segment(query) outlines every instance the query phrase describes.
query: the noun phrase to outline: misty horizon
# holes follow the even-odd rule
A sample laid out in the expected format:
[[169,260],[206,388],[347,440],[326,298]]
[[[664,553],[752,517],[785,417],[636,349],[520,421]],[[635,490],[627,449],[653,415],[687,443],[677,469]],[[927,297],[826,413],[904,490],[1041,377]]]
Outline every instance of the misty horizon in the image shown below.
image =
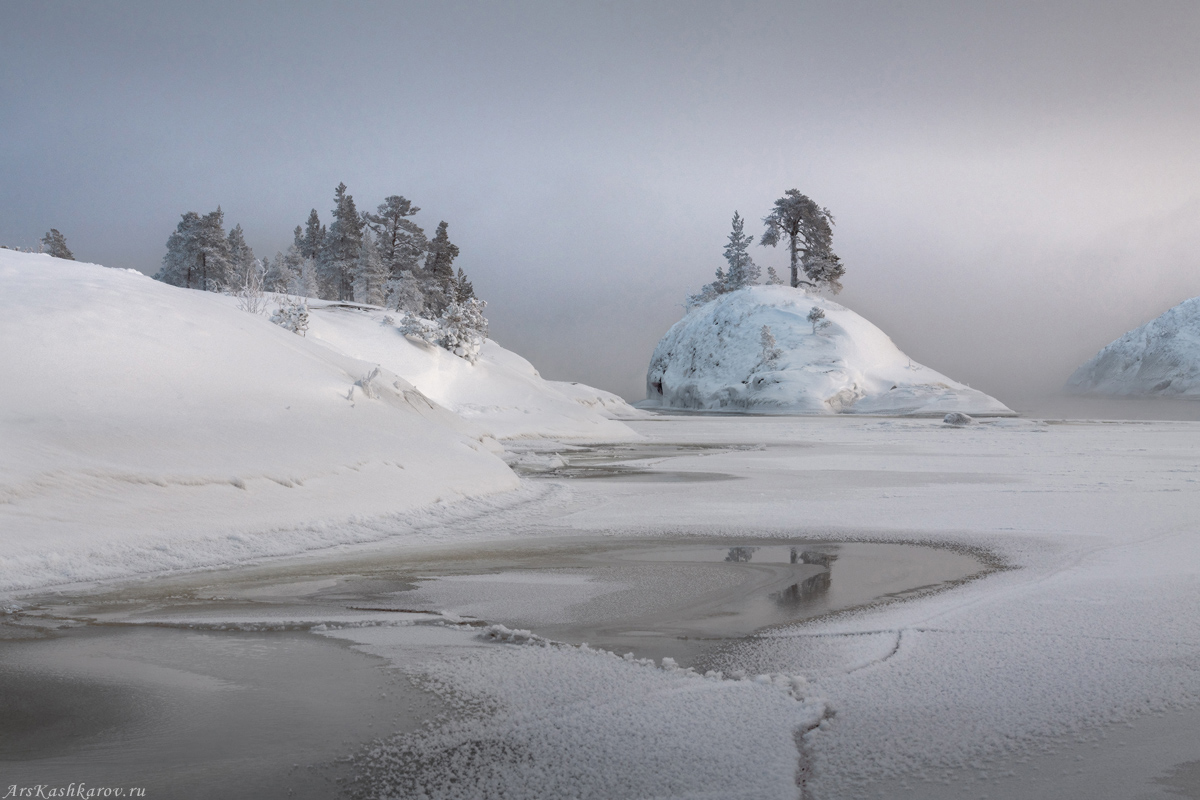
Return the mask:
[[[1200,17],[1194,5],[1059,4],[983,9],[936,3],[903,9],[884,4],[681,4],[581,6],[436,4],[362,5],[295,12],[285,5],[223,6],[215,12],[132,3],[113,9],[47,3],[8,5],[0,14],[5,196],[0,214],[0,245],[32,247],[50,227],[62,231],[78,259],[154,274],[181,213],[222,208],[260,257],[284,250],[312,207],[327,221],[335,185],[344,180],[361,210],[399,193],[423,209],[415,219],[428,231],[446,219],[462,265],[487,305],[493,339],[525,356],[548,378],[583,381],[640,400],[653,345],[682,314],[684,298],[712,280],[735,210],[757,241],[774,198],[795,187],[834,212],[834,245],[848,268],[838,300],[877,324],[912,358],[1013,405],[1059,390],[1073,370],[1113,339],[1200,291],[1195,255],[1200,239],[1197,56],[1192,45]],[[784,272],[787,248],[754,247],[754,260]]]

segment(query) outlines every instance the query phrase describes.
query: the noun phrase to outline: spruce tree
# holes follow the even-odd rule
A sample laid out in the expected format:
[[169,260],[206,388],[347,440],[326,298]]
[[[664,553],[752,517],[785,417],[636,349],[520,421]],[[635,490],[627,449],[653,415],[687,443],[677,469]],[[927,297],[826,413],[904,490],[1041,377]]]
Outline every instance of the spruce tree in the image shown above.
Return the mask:
[[352,197],[343,182],[335,190],[335,206],[333,210],[333,220],[326,235],[321,257],[318,263],[318,274],[321,280],[323,292],[330,299],[353,300],[354,295],[353,286],[355,266],[357,262],[362,238],[363,223],[359,216]]
[[427,282],[426,295],[430,316],[440,316],[441,312],[454,300],[456,289],[456,278],[452,263],[459,254],[459,248],[450,242],[448,235],[448,223],[442,220],[438,226],[433,240],[429,242],[425,266],[425,273]]
[[298,225],[295,231],[295,242],[299,247],[303,256],[315,260],[319,257],[323,246],[326,230],[320,222],[317,210],[313,208],[310,213],[303,236],[301,236],[301,230]]
[[749,285],[756,284],[760,274],[759,268],[753,261],[748,251],[753,242],[753,237],[744,234],[744,219],[735,211],[732,223],[732,230],[728,238],[728,243],[724,249],[724,255],[729,267],[722,280],[718,271],[718,281],[722,283],[724,291],[735,291]]
[[75,260],[74,256],[67,246],[64,236],[56,229],[52,229],[43,236],[42,242],[45,247],[46,252],[53,257],[68,260]]

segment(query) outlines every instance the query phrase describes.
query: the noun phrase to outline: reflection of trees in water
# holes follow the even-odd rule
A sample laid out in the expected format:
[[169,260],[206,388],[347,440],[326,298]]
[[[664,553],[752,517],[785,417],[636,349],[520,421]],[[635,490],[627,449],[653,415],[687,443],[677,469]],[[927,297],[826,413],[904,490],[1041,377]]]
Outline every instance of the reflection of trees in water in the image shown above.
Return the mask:
[[805,550],[801,551],[797,548],[793,547],[790,554],[790,562],[793,564],[801,563],[806,564],[811,564],[829,568],[837,558],[836,552],[829,552],[818,550]]
[[735,562],[742,563],[751,561],[753,554],[760,548],[756,547],[739,546],[729,548],[729,552],[725,558],[725,562]]
[[772,599],[784,607],[799,605],[815,599],[828,591],[831,585],[831,572],[824,571],[811,576],[803,581],[792,585],[782,591],[772,595]]

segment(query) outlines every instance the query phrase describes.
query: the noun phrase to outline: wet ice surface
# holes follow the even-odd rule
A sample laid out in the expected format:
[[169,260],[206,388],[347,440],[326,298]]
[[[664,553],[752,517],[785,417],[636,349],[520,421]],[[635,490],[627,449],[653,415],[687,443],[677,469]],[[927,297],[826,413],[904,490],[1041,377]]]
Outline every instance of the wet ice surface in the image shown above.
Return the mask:
[[336,780],[349,772],[336,762],[377,735],[414,728],[441,708],[435,699],[379,667],[380,663],[335,642],[293,632],[199,631],[160,627],[86,627],[59,632],[51,638],[8,642],[0,651],[0,770],[5,786],[82,783],[95,787],[144,787],[148,798],[266,797],[327,798],[340,792]]
[[645,542],[595,545],[593,550],[570,549],[512,561],[521,569],[491,569],[485,573],[437,574],[452,565],[427,564],[418,588],[396,594],[391,601],[401,607],[432,607],[535,631],[548,638],[654,658],[671,657],[682,665],[703,664],[704,653],[759,630],[945,587],[986,572],[989,566],[970,554],[932,547],[866,542],[843,543],[814,541],[784,544],[774,540],[741,539],[730,542]]
[[[668,670],[635,659],[672,659],[681,667],[703,664],[704,655],[765,628],[786,626],[833,612],[941,589],[986,572],[989,567],[970,554],[912,545],[768,540],[615,540],[569,539],[411,552],[163,579],[72,598],[46,598],[12,621],[8,629],[28,635],[0,646],[0,770],[16,783],[73,780],[100,786],[134,782],[174,797],[239,796],[334,797],[354,770],[338,762],[378,736],[403,736],[422,756],[398,771],[379,752],[357,764],[367,787],[437,785],[463,764],[444,760],[467,742],[494,741],[501,750],[471,753],[476,776],[493,775],[516,740],[541,769],[565,772],[529,796],[572,791],[570,764],[581,757],[561,748],[564,725],[583,738],[604,721],[573,706],[582,681],[590,695],[606,695],[601,717],[628,703],[659,705],[667,728],[711,716],[714,707],[677,705],[673,682],[701,681],[694,689],[734,717],[758,707],[763,728],[724,748],[760,779],[740,776],[746,797],[792,796],[798,755],[792,732],[819,722],[823,707],[780,689]],[[641,783],[628,777],[644,748],[626,753],[622,780],[604,785],[603,796],[634,796],[650,791],[684,741],[645,762]],[[484,622],[529,629],[566,647],[505,649],[478,636]],[[522,680],[538,673],[537,712],[519,725]],[[449,706],[461,712],[456,726],[442,727],[432,739],[419,724]],[[694,741],[684,748],[728,774],[706,742]],[[559,739],[546,739],[546,712],[555,715]],[[702,777],[695,769],[681,787],[686,797]],[[636,655],[631,663],[596,648]],[[641,730],[657,740],[676,734]]]

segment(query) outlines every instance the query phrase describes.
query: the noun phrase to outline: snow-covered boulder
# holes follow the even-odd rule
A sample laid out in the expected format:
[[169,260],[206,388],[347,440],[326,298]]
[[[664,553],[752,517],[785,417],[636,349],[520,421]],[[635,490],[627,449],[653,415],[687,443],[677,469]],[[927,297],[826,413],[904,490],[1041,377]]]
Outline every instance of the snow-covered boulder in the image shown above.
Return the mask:
[[[764,413],[821,414],[839,413],[941,416],[955,411],[977,416],[1009,415],[1013,412],[997,400],[910,360],[879,328],[852,311],[824,297],[783,285],[753,286],[727,294],[694,309],[672,327],[656,346],[647,376],[647,400],[637,405],[648,408],[741,411]],[[764,325],[771,336],[764,337]]]
[[1184,301],[1146,324],[1127,333],[1105,347],[1095,356],[1076,370],[1067,382],[1067,390],[1081,393],[1123,396],[1200,396],[1200,297]]
[[407,511],[443,500],[477,497],[518,488],[519,480],[496,453],[500,446],[477,426],[430,400],[395,372],[349,356],[237,308],[230,297],[168,286],[135,272],[0,249],[0,591],[171,568],[199,567],[338,544],[368,535],[349,520]]
[[535,438],[593,441],[622,441],[640,438],[632,429],[614,419],[625,401],[596,388],[544,380],[530,362],[487,338],[474,364],[441,348],[403,335],[398,313],[367,306],[310,301],[308,336],[352,357],[377,364],[404,378],[430,398],[500,439]]

